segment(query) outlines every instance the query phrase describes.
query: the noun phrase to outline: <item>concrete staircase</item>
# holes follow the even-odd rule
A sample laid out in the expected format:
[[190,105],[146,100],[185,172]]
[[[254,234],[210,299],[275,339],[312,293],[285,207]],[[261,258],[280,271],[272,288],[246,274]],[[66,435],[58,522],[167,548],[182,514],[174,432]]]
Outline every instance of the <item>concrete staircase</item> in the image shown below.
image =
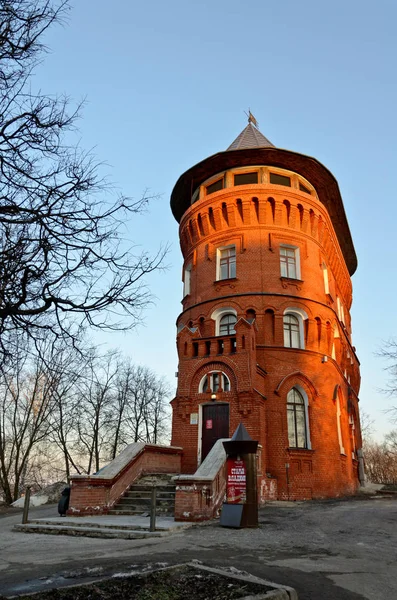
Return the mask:
[[173,474],[151,474],[141,477],[136,483],[132,484],[128,490],[112,508],[108,513],[110,515],[149,515],[150,513],[152,490],[155,485],[157,490],[156,505],[156,515],[161,516],[173,516],[175,504],[175,485],[172,481]]

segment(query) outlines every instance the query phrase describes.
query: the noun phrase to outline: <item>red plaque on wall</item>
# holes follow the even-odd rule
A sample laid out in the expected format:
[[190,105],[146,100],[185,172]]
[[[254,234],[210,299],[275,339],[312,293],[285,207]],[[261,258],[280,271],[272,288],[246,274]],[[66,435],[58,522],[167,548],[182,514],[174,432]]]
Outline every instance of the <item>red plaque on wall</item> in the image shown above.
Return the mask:
[[207,421],[206,419],[206,429],[212,429],[213,427],[213,423],[212,419],[208,419]]
[[234,504],[245,503],[246,499],[246,471],[244,461],[231,458],[227,458],[227,503]]

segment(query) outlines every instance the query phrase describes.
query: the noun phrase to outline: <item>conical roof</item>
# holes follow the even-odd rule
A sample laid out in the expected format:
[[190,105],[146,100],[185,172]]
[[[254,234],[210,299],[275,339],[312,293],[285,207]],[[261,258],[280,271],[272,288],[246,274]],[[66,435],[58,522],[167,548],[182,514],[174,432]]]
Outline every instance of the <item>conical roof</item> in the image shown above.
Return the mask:
[[258,148],[275,147],[250,121],[245,128],[227,149],[227,151],[254,148]]
[[231,439],[231,441],[252,441],[252,439],[242,422],[240,422]]

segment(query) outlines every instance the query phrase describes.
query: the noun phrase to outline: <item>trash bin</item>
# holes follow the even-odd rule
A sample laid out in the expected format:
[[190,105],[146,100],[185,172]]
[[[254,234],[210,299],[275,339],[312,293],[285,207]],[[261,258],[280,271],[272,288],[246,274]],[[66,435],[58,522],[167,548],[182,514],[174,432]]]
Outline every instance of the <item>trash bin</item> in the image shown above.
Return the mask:
[[58,504],[58,511],[60,516],[66,516],[67,511],[69,506],[71,488],[70,487],[66,487],[62,492],[61,497]]

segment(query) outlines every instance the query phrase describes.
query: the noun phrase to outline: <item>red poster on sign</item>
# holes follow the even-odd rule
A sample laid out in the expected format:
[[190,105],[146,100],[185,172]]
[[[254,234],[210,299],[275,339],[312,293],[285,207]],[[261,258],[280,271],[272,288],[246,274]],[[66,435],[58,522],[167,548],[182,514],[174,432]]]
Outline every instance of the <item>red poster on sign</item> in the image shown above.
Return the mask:
[[227,458],[227,503],[236,504],[241,503],[245,503],[246,499],[246,471],[244,461],[231,458]]
[[208,419],[210,420],[206,420],[206,429],[212,429],[213,427],[213,423],[212,419]]

